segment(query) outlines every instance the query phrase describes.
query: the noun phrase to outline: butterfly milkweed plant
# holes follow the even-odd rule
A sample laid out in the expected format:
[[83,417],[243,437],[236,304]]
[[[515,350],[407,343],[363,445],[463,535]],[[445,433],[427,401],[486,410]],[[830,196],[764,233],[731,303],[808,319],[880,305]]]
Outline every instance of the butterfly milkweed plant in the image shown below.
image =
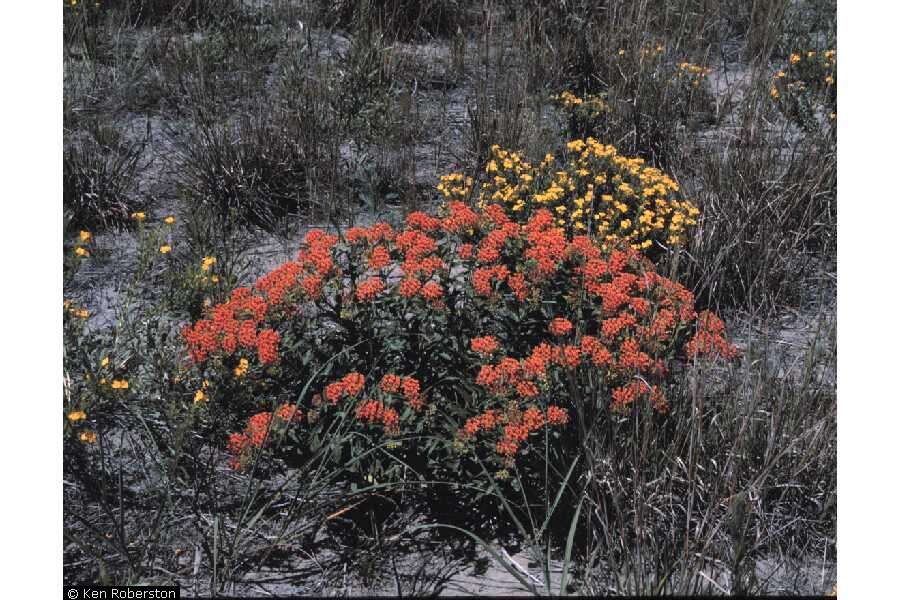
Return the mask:
[[691,291],[659,273],[642,249],[682,244],[699,211],[678,195],[678,186],[665,175],[590,139],[570,142],[568,162],[554,166],[552,157],[530,166],[518,154],[495,148],[480,192],[473,192],[473,182],[459,175],[444,176],[439,188],[447,200],[437,213],[412,212],[400,228],[382,222],[341,232],[309,230],[295,257],[247,286],[239,288],[181,331],[193,379],[208,383],[209,407],[226,414],[235,427],[222,443],[235,470],[245,469],[264,452],[299,457],[326,437],[336,421],[353,425],[340,454],[362,472],[378,472],[380,481],[399,480],[401,472],[444,481],[467,482],[488,471],[528,470],[536,443],[571,459],[600,421],[645,410],[664,417],[671,407],[668,390],[678,365],[709,358],[733,358],[738,351],[725,339],[723,321],[712,312],[697,310]]

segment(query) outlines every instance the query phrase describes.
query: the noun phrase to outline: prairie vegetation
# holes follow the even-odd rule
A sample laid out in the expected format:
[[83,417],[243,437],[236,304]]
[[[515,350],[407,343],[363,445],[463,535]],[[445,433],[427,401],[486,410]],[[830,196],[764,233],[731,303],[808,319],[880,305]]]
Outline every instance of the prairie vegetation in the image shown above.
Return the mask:
[[821,594],[834,589],[836,546],[836,5],[827,1],[726,1],[282,0],[64,1],[64,578],[69,584],[180,584],[185,596],[235,595],[505,593],[624,595]]

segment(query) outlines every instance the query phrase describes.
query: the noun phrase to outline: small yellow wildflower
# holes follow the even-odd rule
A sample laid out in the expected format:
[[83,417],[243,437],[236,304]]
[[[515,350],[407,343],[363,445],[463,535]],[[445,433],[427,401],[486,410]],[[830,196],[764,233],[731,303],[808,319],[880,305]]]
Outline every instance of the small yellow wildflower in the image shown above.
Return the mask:
[[88,443],[95,443],[97,439],[97,434],[94,432],[82,432],[79,436],[80,441]]
[[159,248],[159,252],[163,254],[167,254],[171,252],[172,248],[170,245],[164,245]]
[[202,271],[208,271],[212,266],[216,264],[217,260],[215,257],[206,256],[202,259],[201,266]]
[[101,361],[100,363],[102,367],[106,367],[109,363],[109,357],[104,357]]
[[170,215],[164,218],[164,223],[170,225],[174,224],[176,220],[174,216]]
[[834,78],[830,75],[825,78],[826,85],[833,85],[834,83]]
[[219,277],[216,275],[212,275],[210,279],[212,283],[218,283],[219,281]]
[[80,257],[89,257],[90,255],[89,251],[81,246],[80,246],[75,249],[75,254]]
[[67,414],[67,418],[72,422],[77,422],[85,419],[87,414],[83,411],[79,410],[77,411],[73,411]]
[[83,319],[87,319],[90,315],[89,311],[86,309],[75,309],[71,312],[75,317]]
[[81,230],[79,234],[80,240],[83,242],[87,242],[91,240],[92,234],[88,231]]
[[146,216],[144,212],[133,212],[131,216],[135,221],[141,222],[145,220]]
[[206,401],[208,401],[208,396],[201,390],[197,390],[194,397],[194,404]]
[[111,387],[114,389],[129,389],[129,382],[126,380],[113,380],[111,383]]
[[801,59],[800,55],[796,54],[791,54],[790,56],[790,60],[791,64],[795,64],[799,62]]
[[245,358],[241,358],[238,365],[233,370],[235,378],[239,378],[245,375],[249,369],[249,361]]

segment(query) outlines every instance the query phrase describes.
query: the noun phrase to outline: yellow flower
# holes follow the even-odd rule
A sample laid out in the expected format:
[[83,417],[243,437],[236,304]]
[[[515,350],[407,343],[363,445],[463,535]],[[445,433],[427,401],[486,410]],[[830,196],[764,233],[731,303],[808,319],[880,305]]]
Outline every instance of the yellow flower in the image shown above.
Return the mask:
[[176,219],[172,214],[164,218],[164,223],[170,225],[174,224]]
[[83,420],[86,418],[86,413],[80,410],[78,411],[73,411],[68,413],[67,417],[70,421],[75,422]]
[[194,404],[206,401],[208,401],[208,396],[201,390],[197,390],[194,397]]
[[98,435],[94,432],[82,432],[79,436],[80,441],[88,443],[95,443]]
[[825,81],[827,85],[832,85],[834,82],[834,78],[830,75],[825,78]]
[[104,357],[101,361],[101,363],[100,363],[102,367],[106,367],[109,363],[109,357]]
[[85,231],[81,230],[79,234],[81,242],[88,242],[91,238],[92,237],[90,232],[89,231]]
[[790,56],[790,60],[791,64],[795,64],[799,62],[801,59],[800,55],[796,54],[791,54]]
[[216,275],[212,275],[210,279],[212,282],[213,283],[218,283],[219,281],[219,277]]
[[777,89],[773,86],[770,90],[770,96],[775,99],[779,98],[779,93]]
[[241,358],[237,367],[235,367],[233,371],[236,378],[239,378],[245,375],[249,369],[249,361],[245,358]]
[[90,255],[89,251],[84,248],[80,246],[75,249],[75,254],[80,257],[89,257]]
[[135,221],[141,222],[145,220],[146,216],[144,212],[133,212],[131,216]]
[[621,56],[625,54],[625,50],[620,48],[618,51],[618,55]]
[[87,319],[88,318],[90,314],[88,310],[86,309],[73,309],[72,314],[76,317],[83,319]]
[[159,252],[163,254],[167,254],[171,252],[172,248],[170,245],[164,245],[159,248]]
[[202,259],[201,266],[202,271],[207,271],[213,266],[218,260],[214,257],[207,256]]
[[111,383],[111,387],[114,389],[129,389],[129,382],[126,380],[113,380]]

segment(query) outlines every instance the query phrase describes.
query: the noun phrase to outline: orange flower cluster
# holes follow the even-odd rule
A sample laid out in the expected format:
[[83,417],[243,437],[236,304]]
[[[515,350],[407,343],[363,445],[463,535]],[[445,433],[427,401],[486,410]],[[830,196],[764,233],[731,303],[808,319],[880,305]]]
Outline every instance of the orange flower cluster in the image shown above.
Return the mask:
[[581,344],[581,351],[583,356],[590,359],[593,365],[597,367],[601,367],[610,365],[613,358],[611,352],[595,337],[586,335],[582,337]]
[[[502,437],[495,446],[496,452],[509,460],[513,458],[523,443],[531,433],[549,424],[549,418],[540,410],[534,407],[528,407],[521,416],[514,415],[504,427]],[[554,411],[554,424],[563,424],[559,412]],[[566,413],[565,421],[569,420]]]
[[571,332],[573,328],[573,324],[568,319],[562,318],[555,318],[550,322],[549,329],[548,327],[550,333],[555,336],[564,336]]
[[611,405],[612,409],[618,412],[625,412],[637,400],[646,398],[657,412],[664,413],[668,411],[668,402],[663,391],[657,385],[650,385],[642,381],[631,381],[625,385],[617,387],[612,390],[612,395],[613,401]]
[[354,397],[360,393],[364,387],[365,383],[365,377],[358,372],[353,372],[346,375],[341,379],[328,385],[325,390],[325,397],[332,404],[337,404],[341,399]]
[[401,377],[393,373],[389,373],[382,378],[380,385],[382,392],[389,394],[396,394],[402,392],[405,400],[414,410],[419,411],[424,405],[424,397],[421,393],[421,385],[418,379],[411,377]]
[[389,265],[391,261],[390,253],[388,251],[385,247],[380,245],[374,247],[369,255],[368,264],[369,268],[377,270],[383,269]]
[[380,384],[382,391],[390,394],[399,392],[402,384],[402,378],[396,374],[390,373],[384,376]]
[[424,399],[420,390],[420,383],[417,379],[410,377],[404,377],[401,385],[405,400],[415,411],[420,411],[424,404]]
[[564,408],[552,405],[547,408],[547,422],[552,425],[565,425],[568,423],[569,419],[568,411]]
[[338,241],[338,236],[328,234],[321,230],[312,230],[304,237],[304,243],[306,247],[300,250],[297,258],[307,272],[323,277],[329,275],[336,268],[332,254],[332,249]]
[[518,409],[501,412],[494,409],[490,409],[479,415],[469,418],[457,434],[462,438],[467,440],[473,438],[480,433],[489,433],[503,426],[502,435],[495,445],[495,449],[498,454],[510,459],[517,453],[522,444],[531,433],[542,428],[546,425],[553,426],[564,426],[569,422],[569,416],[567,410],[560,407],[550,405],[545,412],[534,406],[529,407],[523,412]]
[[419,211],[408,214],[406,221],[407,226],[411,229],[418,229],[427,232],[433,232],[439,230],[442,224],[441,220],[438,218]]
[[699,355],[716,355],[729,360],[737,357],[739,353],[736,347],[727,342],[724,336],[725,330],[723,320],[710,311],[704,311],[699,314],[697,319],[698,327],[695,335],[686,346],[686,352],[689,358],[693,358]]
[[369,302],[375,299],[385,288],[384,282],[378,277],[373,277],[365,280],[358,285],[356,291],[356,299],[362,302]]
[[370,423],[374,423],[378,422],[382,423],[388,433],[392,435],[399,433],[399,416],[396,410],[385,406],[383,402],[371,400],[367,400],[359,405],[355,411],[355,415],[358,420]]
[[[259,336],[255,335],[256,329],[264,318],[268,310],[268,305],[262,297],[252,295],[248,288],[238,288],[233,291],[229,300],[216,306],[212,311],[211,318],[198,320],[193,326],[187,325],[180,331],[187,344],[191,359],[196,363],[202,363],[212,354],[222,351],[228,354],[234,353],[239,346],[249,348],[259,344]],[[266,338],[260,353],[271,357],[270,348],[266,345],[271,338]]]
[[380,242],[388,242],[394,239],[395,233],[392,227],[386,223],[377,223],[368,228],[360,227],[354,227],[348,230],[345,235],[345,239],[352,244],[365,241],[371,244],[376,244]]
[[494,410],[489,410],[484,413],[468,419],[461,431],[464,437],[471,437],[482,431],[491,431],[496,428],[500,421],[499,414]]
[[267,329],[260,332],[257,338],[257,347],[259,359],[261,364],[265,364],[277,362],[278,358],[278,346],[280,339],[280,334],[272,329]]
[[479,218],[478,214],[462,202],[458,201],[448,202],[448,208],[449,214],[443,219],[442,223],[443,229],[449,233],[461,233],[474,228],[478,225]]
[[420,293],[426,300],[434,305],[439,305],[443,296],[443,290],[439,284],[433,281],[429,281],[421,288]]
[[557,272],[561,262],[567,253],[568,246],[564,230],[560,228],[549,225],[553,218],[547,210],[543,209],[536,213],[525,227],[527,234],[527,247],[524,254],[526,260],[534,261],[535,267],[535,275],[541,278],[549,278]]
[[499,347],[499,344],[496,338],[492,336],[485,336],[481,337],[473,338],[471,342],[471,348],[473,352],[485,355],[489,355],[496,351]]
[[299,275],[302,273],[303,269],[301,264],[297,262],[287,262],[259,279],[255,285],[256,289],[264,293],[270,305],[274,306],[282,304],[289,295],[293,291],[297,288]]
[[256,413],[247,420],[244,431],[232,433],[229,438],[227,445],[227,449],[232,456],[228,463],[233,470],[240,470],[250,450],[263,448],[269,438],[271,428],[281,424],[298,423],[302,420],[302,412],[293,404],[284,404],[276,409],[274,422],[271,413],[267,411]]
[[475,270],[472,277],[473,288],[478,295],[489,297],[494,295],[493,283],[496,279],[497,283],[502,283],[509,275],[509,269],[504,265],[497,265],[490,267],[482,267]]

